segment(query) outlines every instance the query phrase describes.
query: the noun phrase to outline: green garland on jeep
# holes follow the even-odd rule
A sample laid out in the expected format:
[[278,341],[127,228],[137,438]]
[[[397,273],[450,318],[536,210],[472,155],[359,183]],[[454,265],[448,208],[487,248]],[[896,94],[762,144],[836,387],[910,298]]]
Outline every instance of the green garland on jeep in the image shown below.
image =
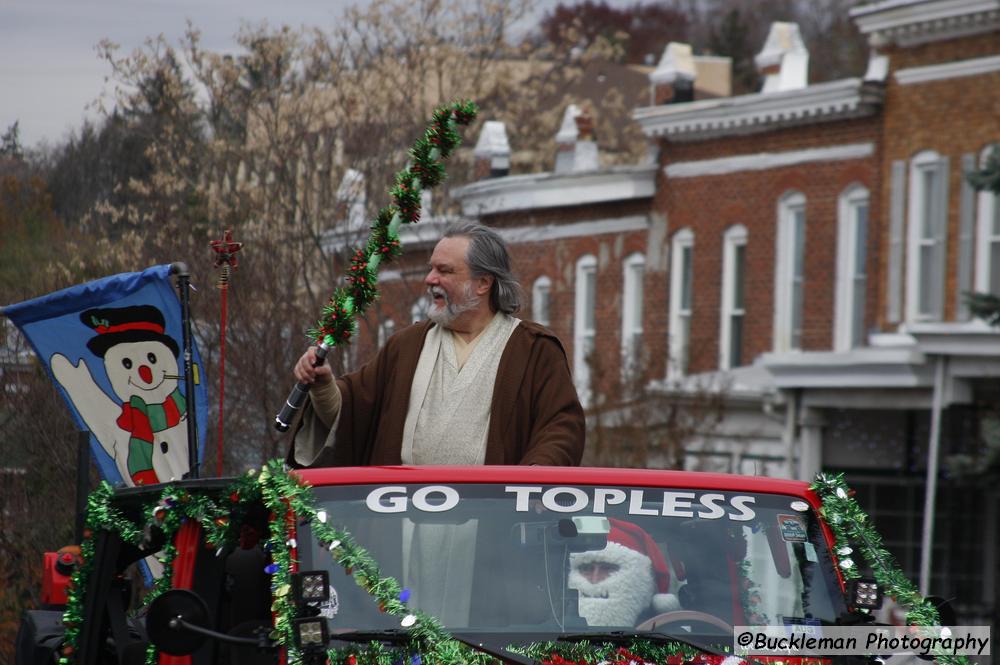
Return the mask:
[[[387,647],[375,641],[362,648],[335,649],[327,652],[328,663],[352,665],[407,663],[411,664],[480,665],[494,660],[453,638],[436,619],[406,605],[410,593],[395,578],[383,576],[376,561],[346,531],[333,525],[333,518],[314,501],[311,487],[277,459],[234,480],[223,492],[197,492],[174,485],[165,485],[157,500],[144,506],[141,522],[129,519],[113,506],[114,490],[104,482],[89,496],[81,564],[73,576],[64,617],[65,635],[59,665],[73,665],[89,576],[93,568],[95,536],[103,531],[117,534],[123,541],[148,550],[160,535],[166,544],[158,556],[163,566],[162,575],[145,599],[146,605],[173,585],[173,564],[178,552],[172,540],[186,522],[192,521],[204,530],[204,542],[221,553],[238,545],[244,516],[256,505],[263,505],[270,513],[268,536],[264,547],[271,556],[266,572],[270,574],[274,621],[270,638],[286,649],[288,665],[299,665],[306,661],[294,643],[292,625],[296,618],[296,605],[291,600],[291,576],[296,558],[295,524],[308,522],[313,536],[362,589],[375,598],[381,611],[399,618],[402,627],[407,629],[408,640],[400,646]],[[840,475],[820,474],[811,487],[822,500],[821,512],[836,535],[838,566],[845,580],[859,577],[851,546],[855,543],[886,592],[908,609],[907,622],[912,625],[935,625],[938,621],[936,609],[923,599],[900,571]],[[507,649],[550,665],[635,662],[677,665],[693,661],[718,665],[725,659],[720,656],[707,656],[679,643],[657,644],[638,640],[628,645],[548,642]],[[152,644],[147,651],[147,664],[155,665],[159,653]],[[966,658],[939,656],[938,663],[965,663]]]

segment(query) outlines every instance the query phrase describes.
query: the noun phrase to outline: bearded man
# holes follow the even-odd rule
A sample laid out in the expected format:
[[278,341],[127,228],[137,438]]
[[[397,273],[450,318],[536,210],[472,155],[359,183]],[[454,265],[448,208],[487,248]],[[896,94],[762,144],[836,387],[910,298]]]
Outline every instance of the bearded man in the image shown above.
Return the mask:
[[426,321],[415,323],[391,337],[375,358],[358,371],[335,379],[328,365],[315,366],[315,348],[310,348],[298,361],[293,372],[296,380],[313,386],[288,456],[289,464],[299,467],[363,465],[432,464],[510,464],[579,465],[584,447],[584,415],[573,384],[565,351],[556,336],[544,327],[512,317],[520,307],[521,290],[512,275],[508,250],[497,233],[483,225],[470,224],[448,229],[433,251],[425,284],[433,301]]

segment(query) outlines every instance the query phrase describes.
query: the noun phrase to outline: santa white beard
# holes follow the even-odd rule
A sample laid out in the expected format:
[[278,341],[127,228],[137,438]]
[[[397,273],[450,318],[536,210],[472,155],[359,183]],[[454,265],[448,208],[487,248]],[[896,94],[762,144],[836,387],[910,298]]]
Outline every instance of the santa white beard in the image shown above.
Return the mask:
[[[648,607],[656,591],[650,558],[615,542],[609,542],[604,550],[571,554],[568,587],[577,590],[579,594],[579,613],[587,622],[588,626],[635,626],[641,613]],[[578,568],[582,563],[605,562],[617,565],[618,569],[599,582],[593,584],[579,572]]]

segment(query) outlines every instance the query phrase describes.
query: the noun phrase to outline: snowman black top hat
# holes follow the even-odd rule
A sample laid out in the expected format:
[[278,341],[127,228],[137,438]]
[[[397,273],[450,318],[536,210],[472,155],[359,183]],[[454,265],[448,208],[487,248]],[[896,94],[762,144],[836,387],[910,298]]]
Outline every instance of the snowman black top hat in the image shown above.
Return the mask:
[[122,343],[130,343],[148,341],[155,341],[163,343],[174,353],[175,357],[179,355],[179,348],[176,341],[165,333],[165,322],[162,312],[153,305],[140,305],[115,308],[97,308],[84,311],[80,316],[82,322],[99,333],[87,342],[88,350],[102,358],[110,347]]

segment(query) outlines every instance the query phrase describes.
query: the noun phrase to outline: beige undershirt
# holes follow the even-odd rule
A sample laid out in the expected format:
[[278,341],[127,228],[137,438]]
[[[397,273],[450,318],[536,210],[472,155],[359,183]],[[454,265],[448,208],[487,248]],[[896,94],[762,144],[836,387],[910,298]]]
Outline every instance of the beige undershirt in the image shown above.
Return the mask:
[[459,335],[452,331],[448,331],[452,337],[456,359],[458,365],[458,369],[462,369],[466,361],[471,354],[482,335],[483,331],[481,331],[471,340],[467,342]]
[[428,332],[412,382],[409,407],[404,425],[401,455],[404,464],[480,464],[484,462],[493,393],[501,356],[511,333],[519,322],[515,318],[497,313],[480,335],[470,344],[463,344],[464,366],[458,360],[461,338],[450,331],[434,327]]

